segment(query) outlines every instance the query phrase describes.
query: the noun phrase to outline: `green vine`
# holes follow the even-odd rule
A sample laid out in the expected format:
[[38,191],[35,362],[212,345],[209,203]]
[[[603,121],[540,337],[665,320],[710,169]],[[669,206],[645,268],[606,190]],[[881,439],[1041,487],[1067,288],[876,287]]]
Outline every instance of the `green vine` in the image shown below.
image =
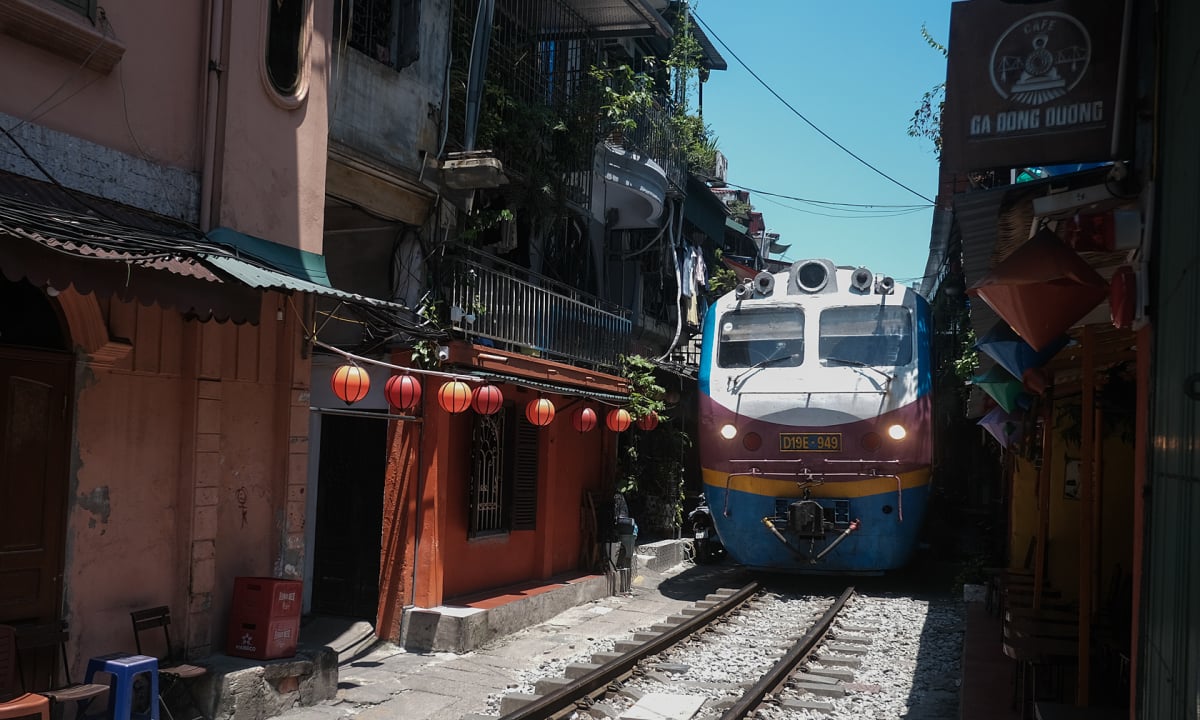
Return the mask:
[[708,281],[708,290],[710,299],[718,298],[735,289],[739,283],[737,275],[734,271],[720,262],[724,252],[718,247],[715,252],[718,263],[713,269]]
[[964,383],[968,382],[977,372],[979,368],[979,359],[974,347],[976,343],[976,336],[973,328],[968,328],[960,345],[958,354],[953,358],[952,363],[955,376]]
[[621,355],[620,360],[620,373],[629,382],[630,392],[627,408],[635,421],[653,413],[659,414],[661,420],[667,420],[663,416],[666,406],[664,401],[665,389],[659,384],[655,374],[656,366],[647,358],[637,355]]
[[[439,344],[436,340],[428,339],[415,341],[412,346],[412,362],[418,367],[426,369],[434,369],[440,366],[441,362],[437,356]],[[416,311],[417,315],[423,319],[440,325],[442,319],[441,312],[441,301],[434,300],[428,295],[422,299]]]

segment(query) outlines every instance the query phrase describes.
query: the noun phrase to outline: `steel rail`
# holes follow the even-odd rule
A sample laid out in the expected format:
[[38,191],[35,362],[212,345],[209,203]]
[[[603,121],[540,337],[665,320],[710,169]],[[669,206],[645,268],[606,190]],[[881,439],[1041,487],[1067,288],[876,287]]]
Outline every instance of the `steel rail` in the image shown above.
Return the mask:
[[756,594],[760,588],[759,582],[751,582],[723,601],[640,646],[635,650],[607,662],[571,683],[543,696],[500,718],[500,720],[544,720],[573,705],[578,700],[592,693],[633,670],[644,658],[655,655],[672,646],[722,616],[736,609]]
[[720,717],[720,720],[741,720],[751,714],[761,703],[764,697],[782,684],[802,660],[818,645],[828,632],[834,620],[854,592],[854,586],[847,588],[805,635],[752,687]]

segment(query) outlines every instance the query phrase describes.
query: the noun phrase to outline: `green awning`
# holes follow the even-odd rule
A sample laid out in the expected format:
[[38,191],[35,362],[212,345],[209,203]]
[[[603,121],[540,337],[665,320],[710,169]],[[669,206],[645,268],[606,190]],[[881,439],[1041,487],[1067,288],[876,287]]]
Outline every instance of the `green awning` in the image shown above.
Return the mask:
[[724,236],[725,219],[727,214],[724,203],[714,195],[708,187],[690,175],[687,186],[687,194],[684,204],[684,215],[687,220],[714,242],[719,242]]
[[248,256],[262,264],[279,270],[291,276],[328,288],[332,287],[326,269],[325,261],[322,255],[302,250],[261,238],[242,233],[227,227],[218,227],[206,233],[206,237],[212,242],[228,247],[238,255]]
[[408,310],[402,305],[339,290],[268,268],[254,262],[235,257],[207,254],[198,255],[205,264],[251,287],[262,289],[269,289],[310,293],[363,305],[391,310],[398,312]]

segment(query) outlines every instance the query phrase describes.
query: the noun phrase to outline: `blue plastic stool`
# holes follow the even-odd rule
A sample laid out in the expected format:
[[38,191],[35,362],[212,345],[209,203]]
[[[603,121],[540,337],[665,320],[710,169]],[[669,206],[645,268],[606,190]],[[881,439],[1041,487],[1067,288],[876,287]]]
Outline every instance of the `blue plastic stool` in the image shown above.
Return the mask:
[[85,683],[92,683],[96,672],[110,673],[108,710],[111,720],[132,720],[134,681],[135,676],[142,673],[148,673],[150,677],[150,714],[137,714],[136,717],[159,720],[158,660],[152,657],[118,652],[92,658],[88,662]]

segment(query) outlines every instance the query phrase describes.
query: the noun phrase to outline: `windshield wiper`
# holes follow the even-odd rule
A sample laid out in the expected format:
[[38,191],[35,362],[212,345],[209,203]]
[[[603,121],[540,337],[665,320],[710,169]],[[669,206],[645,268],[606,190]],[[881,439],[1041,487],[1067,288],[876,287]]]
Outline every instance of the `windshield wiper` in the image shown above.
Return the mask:
[[769,365],[797,358],[799,354],[790,354],[766,359],[754,364],[735,377],[728,380],[727,385],[728,391],[736,388],[743,378],[755,370],[760,369]]
[[828,363],[830,362],[853,367],[869,370],[877,373],[884,377],[889,384],[894,380],[894,376],[891,374],[867,363],[861,361],[832,357],[825,357],[824,360]]

